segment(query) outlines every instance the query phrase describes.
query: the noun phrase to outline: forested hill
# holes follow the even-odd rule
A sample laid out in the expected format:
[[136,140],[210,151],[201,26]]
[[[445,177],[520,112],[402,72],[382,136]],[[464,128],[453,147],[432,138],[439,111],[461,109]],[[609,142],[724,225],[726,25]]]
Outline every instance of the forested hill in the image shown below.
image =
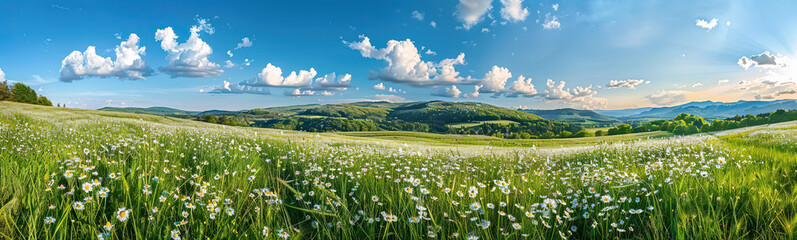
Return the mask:
[[519,110],[530,113],[546,119],[567,122],[571,124],[578,124],[584,127],[609,127],[624,123],[621,120],[603,115],[591,110],[583,110],[568,108],[561,109],[546,110],[530,109]]
[[231,112],[221,111],[191,112],[168,108],[104,108],[100,110],[143,113],[189,118],[210,122],[230,125],[264,127],[308,131],[367,131],[390,130],[431,132],[440,133],[475,134],[502,136],[525,133],[527,138],[543,134],[550,136],[562,134],[568,135],[581,130],[579,126],[557,121],[547,120],[530,113],[504,108],[482,103],[431,101],[429,102],[393,103],[383,102],[361,102],[345,104],[313,105],[301,105],[256,109]]

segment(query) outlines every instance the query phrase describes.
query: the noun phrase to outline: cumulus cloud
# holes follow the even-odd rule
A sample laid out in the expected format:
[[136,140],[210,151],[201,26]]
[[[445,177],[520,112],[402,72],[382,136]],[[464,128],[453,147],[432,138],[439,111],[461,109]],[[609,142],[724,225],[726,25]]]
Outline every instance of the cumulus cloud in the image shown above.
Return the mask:
[[748,69],[753,66],[758,67],[784,67],[786,66],[785,62],[788,60],[786,57],[779,54],[775,55],[767,51],[757,55],[754,55],[749,58],[745,56],[741,57],[737,62],[737,64],[745,69]]
[[703,86],[703,84],[701,83],[696,83],[692,85],[693,88]]
[[494,65],[490,71],[486,73],[484,78],[480,81],[481,85],[480,92],[485,93],[497,93],[505,91],[505,86],[508,79],[512,77],[511,72],[507,68],[499,67]]
[[378,101],[385,101],[395,103],[406,102],[406,98],[394,95],[384,94],[376,94],[375,96],[374,94],[374,99]]
[[285,96],[297,96],[295,97],[302,96],[311,96],[315,95],[316,92],[312,90],[307,90],[295,89],[291,91],[286,90],[284,93]]
[[696,22],[696,26],[706,29],[709,31],[714,28],[717,24],[718,19],[717,18],[713,18],[709,21],[708,21],[701,19],[697,19]]
[[480,92],[479,92],[481,87],[480,85],[476,85],[475,87],[474,85],[474,91],[470,93],[464,94],[463,97],[466,98],[478,98],[480,94]]
[[352,49],[359,51],[363,57],[383,60],[387,62],[388,66],[382,69],[378,73],[372,72],[369,79],[380,79],[386,81],[406,84],[418,87],[431,87],[452,84],[461,82],[463,79],[455,69],[455,65],[460,65],[464,64],[464,53],[460,53],[456,58],[450,58],[444,59],[439,62],[423,61],[417,48],[409,38],[403,41],[389,40],[385,48],[378,49],[371,44],[369,38],[364,36],[359,37],[363,40],[359,42],[343,42]]
[[385,90],[385,87],[383,83],[379,83],[379,84],[374,85],[372,88],[376,90]]
[[561,24],[558,20],[556,16],[552,16],[546,15],[546,19],[542,25],[544,29],[548,30],[555,29],[559,29],[561,28]]
[[283,77],[281,68],[274,66],[269,62],[266,67],[261,70],[257,77],[244,83],[244,85],[256,86],[283,87],[309,87],[312,83],[314,77],[316,76],[317,72],[312,68],[308,71],[304,70],[300,70],[298,74],[293,70],[288,76]]
[[213,34],[214,30],[206,19],[198,19],[198,24],[190,28],[190,35],[188,40],[184,43],[179,44],[176,40],[178,37],[171,27],[156,30],[155,39],[161,42],[161,48],[168,53],[166,58],[169,63],[168,66],[160,67],[159,70],[168,74],[173,78],[180,77],[208,77],[217,76],[223,73],[219,65],[208,60],[208,56],[213,52],[210,46],[200,38],[200,32],[205,32],[209,34]]
[[[524,21],[529,14],[528,9],[522,7],[523,0],[500,0],[503,6],[500,11],[502,18],[508,21],[513,22]],[[555,7],[558,8],[558,5]]]
[[651,101],[652,103],[663,106],[687,102],[686,91],[675,90],[673,91],[662,90],[648,95],[645,97]]
[[431,94],[434,96],[437,96],[453,98],[459,98],[462,93],[455,85],[450,86],[452,87],[439,88]]
[[469,30],[473,26],[477,24],[483,20],[486,13],[492,9],[492,0],[459,0],[455,14],[457,20],[461,22],[464,29]]
[[765,87],[770,87],[777,83],[792,83],[797,81],[797,62],[785,56],[778,54],[773,54],[767,51],[766,52],[748,57],[741,57],[737,62],[737,64],[746,70],[753,68],[760,70],[760,78],[749,81],[752,84],[739,90],[757,90],[757,85],[769,85]]
[[513,97],[520,95],[527,97],[532,97],[538,93],[534,86],[531,82],[533,78],[526,78],[521,75],[513,83],[510,89],[512,93],[508,96]]
[[6,81],[5,76],[5,74],[2,70],[1,68],[0,71],[0,81]]
[[226,60],[225,63],[224,67],[227,68],[231,68],[235,66],[235,65],[232,61],[228,60]]
[[419,21],[423,21],[424,19],[424,14],[416,10],[414,10],[411,14],[412,18],[417,20]]
[[312,88],[316,90],[328,90],[341,91],[346,90],[351,86],[351,82],[352,76],[349,74],[345,74],[337,76],[334,72],[325,75],[319,78],[316,78],[315,83]]
[[269,88],[247,86],[239,84],[232,84],[229,82],[223,80],[223,85],[215,87],[209,90],[200,90],[200,92],[205,92],[215,94],[250,94],[269,95],[271,94]]
[[109,57],[104,58],[98,55],[94,46],[89,46],[84,52],[74,51],[62,60],[62,65],[60,71],[60,80],[66,82],[83,79],[85,77],[115,77],[121,79],[144,80],[146,76],[151,76],[151,69],[147,67],[145,61],[140,56],[145,55],[145,47],[138,47],[139,37],[135,34],[130,34],[127,40],[120,43],[114,50],[117,58],[113,60]]
[[718,79],[718,84],[724,84],[729,82],[729,80],[727,79],[720,79],[719,81]]
[[544,91],[545,95],[545,99],[554,101],[558,100],[563,101],[574,107],[578,107],[587,109],[600,108],[604,107],[607,103],[607,99],[595,97],[597,93],[596,91],[592,90],[592,86],[587,87],[577,86],[573,89],[566,89],[564,80],[557,83],[550,79],[548,79],[546,85],[548,89]]
[[611,89],[614,88],[623,88],[634,89],[636,86],[641,84],[646,83],[646,81],[641,79],[628,79],[626,80],[610,80],[609,84],[605,85],[608,86],[606,87]]
[[236,46],[235,50],[242,48],[251,47],[252,45],[252,43],[248,37],[243,37],[245,38],[242,38],[241,42],[237,44],[237,48]]

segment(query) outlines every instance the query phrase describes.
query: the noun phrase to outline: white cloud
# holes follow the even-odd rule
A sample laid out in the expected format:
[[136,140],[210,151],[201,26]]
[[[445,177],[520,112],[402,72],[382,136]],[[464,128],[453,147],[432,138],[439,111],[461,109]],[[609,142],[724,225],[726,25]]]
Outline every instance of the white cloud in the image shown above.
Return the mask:
[[385,87],[383,83],[380,83],[375,85],[374,84],[373,89],[378,90],[385,90]]
[[303,90],[301,89],[295,89],[291,91],[290,90],[286,90],[283,94],[286,96],[300,97],[301,96],[334,96],[335,94],[334,92],[326,91],[321,91],[321,92],[308,89]]
[[139,37],[135,34],[130,34],[127,40],[120,43],[115,49],[116,59],[112,61],[110,57],[104,58],[96,54],[96,50],[94,46],[89,46],[84,52],[74,51],[62,60],[62,65],[60,71],[60,81],[69,82],[82,79],[87,76],[92,77],[115,77],[121,79],[143,80],[147,76],[151,75],[151,70],[140,56],[145,55],[145,47],[138,47]]
[[161,48],[168,53],[166,58],[169,63],[167,67],[160,67],[159,70],[169,74],[172,78],[181,77],[208,77],[217,76],[223,73],[219,65],[208,60],[208,56],[213,52],[210,46],[199,37],[202,31],[212,35],[214,31],[206,19],[198,19],[198,25],[191,26],[189,39],[184,43],[178,44],[176,40],[178,37],[171,27],[156,30],[155,40],[161,41]]
[[561,25],[562,24],[558,21],[556,16],[546,16],[546,20],[545,21],[542,25],[544,29],[548,30],[555,29],[560,29]]
[[482,27],[481,32],[488,33],[490,32],[489,28],[483,28]]
[[435,21],[430,21],[430,26],[433,26],[431,27],[436,28],[437,24]]
[[534,86],[531,82],[533,78],[526,78],[522,75],[518,77],[516,81],[514,81],[510,89],[513,93],[509,96],[515,95],[513,96],[522,95],[526,97],[530,97],[537,94],[538,93]]
[[655,93],[646,96],[652,103],[663,106],[676,104],[683,103],[687,101],[686,96],[686,91],[675,90],[673,91],[662,90]]
[[269,95],[271,94],[268,88],[247,86],[238,84],[232,84],[224,80],[222,86],[218,86],[209,90],[200,90],[200,92],[204,92],[216,94],[252,94]]
[[696,21],[696,26],[706,29],[709,31],[714,28],[717,24],[718,19],[716,18],[714,18],[709,21],[698,19]]
[[314,86],[312,88],[316,90],[331,90],[340,91],[347,90],[351,85],[351,81],[352,77],[350,74],[346,74],[337,76],[335,72],[324,75],[323,77],[316,78]]
[[724,84],[729,82],[729,80],[727,79],[720,79],[719,81],[718,79],[718,84]]
[[511,72],[506,68],[499,67],[494,65],[490,71],[486,73],[484,78],[480,81],[481,85],[480,92],[485,93],[499,93],[505,91],[505,86],[508,79],[512,77]]
[[416,10],[414,10],[411,14],[412,18],[417,20],[419,21],[423,21],[424,19],[424,14]]
[[474,85],[474,91],[470,93],[466,94],[463,95],[464,98],[478,98],[480,94],[479,89],[480,91],[481,86],[480,85],[476,85],[475,87]]
[[459,83],[462,79],[459,75],[454,66],[464,64],[464,53],[461,53],[455,58],[444,59],[437,63],[429,61],[423,61],[418,50],[409,38],[403,41],[389,40],[385,48],[378,49],[371,45],[369,38],[364,36],[359,37],[363,40],[359,42],[348,42],[344,41],[351,49],[358,50],[363,57],[383,60],[387,62],[388,66],[382,69],[377,73],[372,72],[370,79],[380,79],[386,81],[406,84],[418,87],[427,87],[445,85]]
[[696,83],[691,86],[694,88],[699,87],[704,85],[701,83]]
[[[528,9],[522,7],[523,0],[503,0],[499,1],[503,4],[503,6],[500,11],[502,17],[506,20],[511,22],[524,21],[529,14]],[[558,5],[555,5],[555,9],[558,8]]]
[[427,52],[426,50],[425,54],[430,55],[437,55],[437,54],[436,52],[431,50],[432,49],[427,49]]
[[241,41],[243,42],[238,43],[236,48],[234,49],[236,50],[242,48],[251,47],[252,45],[252,43],[248,37],[243,37]]
[[384,94],[376,94],[375,96],[374,94],[374,99],[378,101],[384,101],[391,102],[395,103],[406,102],[406,98],[394,95]]
[[434,96],[437,96],[453,98],[459,98],[462,92],[454,85],[450,86],[452,87],[439,88],[431,94]]
[[759,70],[760,78],[755,80],[756,82],[763,83],[785,83],[797,81],[797,62],[785,56],[778,54],[773,54],[767,51],[760,54],[751,56],[750,58],[746,57],[742,57],[738,60],[737,64],[746,70],[752,67]]
[[607,103],[607,99],[595,97],[597,93],[596,91],[592,90],[592,86],[587,87],[577,86],[573,89],[565,89],[565,81],[561,81],[557,84],[552,80],[548,78],[546,85],[548,89],[544,91],[546,100],[561,100],[573,106],[587,109],[600,108],[604,107]]
[[228,57],[233,57],[233,54],[230,49],[229,51],[228,49],[227,54],[230,56]]
[[226,60],[225,63],[224,67],[227,68],[231,68],[235,66],[235,65],[232,61],[228,60]]
[[0,81],[6,81],[5,76],[5,74],[2,70],[1,68],[0,71]]
[[737,62],[737,64],[745,69],[752,67],[750,66],[761,67],[785,67],[788,60],[787,57],[783,56],[779,54],[775,55],[767,51],[757,55],[754,55],[749,58],[745,56],[741,57]]
[[611,89],[614,88],[624,88],[633,89],[638,85],[645,83],[646,83],[646,81],[641,79],[628,79],[626,80],[610,80],[609,84],[605,85],[608,86],[606,87]]
[[317,73],[312,67],[309,71],[301,70],[298,74],[293,70],[287,77],[283,77],[281,68],[274,66],[269,62],[266,67],[262,69],[256,78],[244,83],[244,85],[257,86],[284,87],[309,87]]
[[554,10],[554,11],[558,11],[559,5],[560,4],[553,4],[552,7]]
[[315,95],[315,91],[310,90],[306,90],[302,91],[301,89],[295,89],[292,91],[287,91],[287,89],[284,93],[285,96],[310,96]]
[[462,27],[467,30],[468,30],[473,26],[477,24],[483,20],[484,16],[488,11],[492,9],[492,0],[459,0],[455,14],[458,20],[462,23]]

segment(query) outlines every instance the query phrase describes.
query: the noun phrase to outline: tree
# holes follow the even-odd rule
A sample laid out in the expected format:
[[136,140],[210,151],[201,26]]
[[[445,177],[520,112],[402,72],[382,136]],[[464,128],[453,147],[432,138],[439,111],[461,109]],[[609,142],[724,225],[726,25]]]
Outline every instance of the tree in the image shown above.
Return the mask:
[[572,137],[576,138],[583,137],[591,137],[596,135],[584,129],[572,135]]
[[213,115],[205,115],[204,120],[205,122],[212,123],[217,123],[219,122],[217,117]]
[[598,131],[595,131],[594,135],[597,136],[603,136],[607,135],[605,131],[601,130],[596,130]]
[[44,96],[39,96],[37,99],[36,104],[41,105],[48,106],[52,106],[52,104],[50,100]]
[[8,100],[9,101],[13,99],[13,94],[9,88],[7,81],[3,81],[0,85],[0,101],[4,101]]
[[13,94],[14,98],[13,97],[14,101],[25,103],[35,104],[37,100],[37,93],[32,89],[26,85],[20,82],[16,82],[13,86],[11,90]]
[[567,131],[562,131],[558,136],[558,137],[563,138],[567,138],[572,136],[573,134],[571,132]]

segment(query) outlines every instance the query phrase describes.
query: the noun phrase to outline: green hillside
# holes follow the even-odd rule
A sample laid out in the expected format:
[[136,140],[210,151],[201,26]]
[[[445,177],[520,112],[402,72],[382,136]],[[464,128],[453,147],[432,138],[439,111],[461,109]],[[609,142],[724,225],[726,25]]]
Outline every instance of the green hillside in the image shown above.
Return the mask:
[[578,124],[583,127],[607,127],[623,123],[621,120],[603,115],[590,110],[581,110],[569,108],[565,108],[561,109],[546,110],[526,109],[520,111],[531,113],[546,119],[560,121],[574,124]]
[[408,131],[438,133],[483,135],[512,138],[543,138],[568,137],[581,130],[580,126],[552,120],[547,120],[531,113],[499,107],[483,103],[430,101],[430,102],[393,103],[385,102],[364,102],[322,105],[313,104],[276,107],[237,111],[218,111],[192,112],[160,107],[146,108],[104,108],[100,110],[191,118],[196,120],[227,125],[260,127],[319,132],[373,131]]

